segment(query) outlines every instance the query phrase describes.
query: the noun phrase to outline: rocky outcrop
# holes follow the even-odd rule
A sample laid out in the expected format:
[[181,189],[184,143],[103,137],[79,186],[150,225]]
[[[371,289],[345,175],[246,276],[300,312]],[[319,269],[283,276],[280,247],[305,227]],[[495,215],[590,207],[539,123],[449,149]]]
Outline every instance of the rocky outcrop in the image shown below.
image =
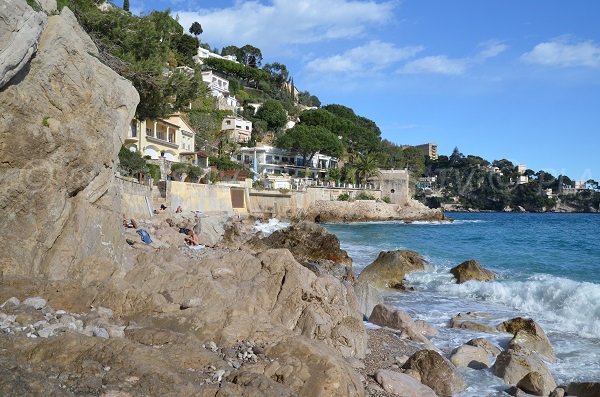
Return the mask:
[[309,261],[317,262],[325,260],[349,267],[352,267],[352,260],[345,251],[340,248],[340,242],[337,236],[328,232],[325,228],[312,222],[303,221],[281,230],[276,231],[269,236],[261,239],[257,237],[248,243],[253,248],[261,251],[271,248],[284,248],[289,249],[293,256],[300,262]]
[[517,351],[510,349],[501,353],[497,358],[492,368],[495,374],[509,384],[516,384],[531,372],[536,372],[543,378],[542,382],[547,390],[553,390],[557,387],[555,381],[547,367],[537,354],[527,351]]
[[440,210],[430,209],[420,203],[413,200],[405,206],[372,201],[357,200],[352,202],[338,201],[317,201],[301,213],[299,218],[316,222],[324,222],[328,223],[345,222],[378,221],[394,220],[415,221],[435,221],[444,220],[444,213]]
[[457,394],[466,389],[466,385],[462,377],[455,367],[438,353],[431,350],[423,350],[416,353],[401,367],[408,372],[411,376],[418,376],[418,380],[432,389],[440,396],[451,396]]
[[548,361],[555,362],[556,358],[553,348],[543,329],[533,320],[519,317],[508,320],[497,326],[498,331],[510,333],[514,335],[513,339],[509,342],[509,347],[514,349],[523,348],[536,352],[545,357]]
[[413,320],[407,313],[382,304],[375,306],[369,318],[369,322],[377,325],[402,331],[402,335],[413,341],[424,344],[427,349],[436,350],[435,346],[427,339],[427,336],[436,336],[437,330],[428,324],[422,321],[418,323]]
[[384,303],[383,298],[379,290],[366,282],[359,281],[354,284],[354,289],[358,304],[358,308],[359,312],[364,319],[368,320],[375,306],[379,305]]
[[450,360],[457,368],[462,368],[483,369],[491,367],[487,352],[483,348],[469,345],[466,344],[453,350],[450,356]]
[[491,281],[496,279],[495,274],[485,269],[475,260],[471,259],[471,260],[466,261],[455,267],[451,269],[450,273],[451,272],[457,280],[457,283],[461,284],[468,281],[472,280],[481,281]]
[[485,318],[485,314],[478,313],[472,312],[468,312],[463,314],[459,313],[451,318],[450,323],[451,328],[468,329],[481,332],[493,332],[497,331],[497,327],[481,323],[480,320]]
[[489,356],[494,358],[498,356],[502,351],[500,348],[488,340],[484,338],[476,338],[471,340],[466,343],[467,345],[479,347],[485,350],[488,355]]
[[[60,15],[49,16],[47,26],[40,37],[36,54],[13,80],[0,93],[0,105],[4,115],[0,120],[0,182],[0,207],[4,213],[13,215],[0,218],[0,251],[2,255],[0,270],[6,275],[38,275],[52,279],[81,278],[89,268],[108,267],[120,261],[122,250],[119,213],[120,203],[112,183],[117,154],[139,99],[133,86],[99,61],[97,48],[79,26],[72,12],[66,6]],[[37,32],[40,26],[38,14],[29,13],[32,26],[27,36],[17,41],[17,37],[0,41],[4,45],[28,46],[26,52],[34,51]],[[21,9],[28,6],[22,1],[11,1]],[[4,61],[11,48],[4,47],[1,54]]]
[[534,371],[529,373],[522,379],[518,382],[516,386],[527,393],[536,396],[547,396],[556,388],[556,384],[546,383],[546,380],[543,375],[539,373]]
[[593,397],[600,396],[600,382],[571,382],[566,388],[566,394],[571,396],[586,397]]
[[413,378],[405,374],[388,370],[380,370],[375,373],[375,378],[384,390],[395,395],[406,397],[437,397],[436,393],[430,388],[428,386],[424,385]]
[[0,8],[0,88],[7,84],[10,80],[23,70],[34,55],[37,49],[40,37],[47,22],[47,16],[42,12],[35,12],[24,0],[10,0],[3,2]]
[[402,283],[406,274],[413,272],[424,270],[427,263],[420,254],[414,251],[396,250],[398,251],[382,251],[376,260],[365,268],[361,273],[359,277],[359,281],[368,283],[378,288],[393,288]]

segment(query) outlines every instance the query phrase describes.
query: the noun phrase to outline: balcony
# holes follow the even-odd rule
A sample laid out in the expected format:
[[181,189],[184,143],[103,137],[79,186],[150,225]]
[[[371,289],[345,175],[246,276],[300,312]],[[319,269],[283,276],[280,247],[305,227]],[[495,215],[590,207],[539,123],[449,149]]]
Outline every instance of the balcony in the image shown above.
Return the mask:
[[147,134],[146,139],[149,142],[155,143],[168,147],[176,149],[180,148],[178,144],[174,142],[170,142],[164,139],[153,137]]

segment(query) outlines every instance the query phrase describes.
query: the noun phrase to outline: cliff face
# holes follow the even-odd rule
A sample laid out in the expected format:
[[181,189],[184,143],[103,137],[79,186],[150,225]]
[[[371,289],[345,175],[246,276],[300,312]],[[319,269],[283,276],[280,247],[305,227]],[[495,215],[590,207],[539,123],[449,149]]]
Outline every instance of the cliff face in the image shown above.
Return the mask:
[[5,216],[0,218],[0,270],[6,275],[44,276],[50,279],[76,278],[89,266],[97,266],[102,263],[119,261],[122,253],[119,213],[120,205],[119,198],[112,186],[117,154],[140,98],[132,85],[98,60],[98,50],[81,28],[72,12],[65,7],[60,15],[47,17],[30,9],[24,0],[14,0],[0,9],[0,20],[13,21],[7,30],[0,33],[2,49],[0,53],[0,82],[6,82],[0,89],[0,107],[3,111],[0,117],[0,208]]

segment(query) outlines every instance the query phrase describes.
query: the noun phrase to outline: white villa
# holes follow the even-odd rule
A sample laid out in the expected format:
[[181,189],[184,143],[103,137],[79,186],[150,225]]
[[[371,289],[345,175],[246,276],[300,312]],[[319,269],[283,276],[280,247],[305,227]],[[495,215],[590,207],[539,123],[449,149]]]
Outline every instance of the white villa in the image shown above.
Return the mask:
[[236,58],[236,57],[232,55],[222,56],[216,53],[214,53],[204,48],[200,47],[199,46],[197,54],[194,58],[195,62],[199,64],[203,64],[203,59],[214,58],[218,59],[222,59],[237,63],[239,63]]
[[258,147],[243,147],[239,154],[233,156],[232,159],[244,164],[259,174],[264,175],[276,175],[274,174],[289,175],[295,177],[304,177],[305,171],[309,171],[307,177],[315,179],[327,177],[330,169],[337,168],[337,159],[319,153],[315,154],[309,164],[304,164],[304,160],[301,155],[281,149],[270,146],[260,146]]
[[246,143],[250,141],[252,130],[252,122],[247,120],[240,116],[226,116],[223,120],[221,130],[227,134],[229,140],[236,143]]
[[207,70],[202,72],[202,79],[207,85],[212,96],[216,98],[218,110],[235,110],[240,106],[239,102],[235,97],[230,95],[229,90],[229,81],[223,76],[212,70]]

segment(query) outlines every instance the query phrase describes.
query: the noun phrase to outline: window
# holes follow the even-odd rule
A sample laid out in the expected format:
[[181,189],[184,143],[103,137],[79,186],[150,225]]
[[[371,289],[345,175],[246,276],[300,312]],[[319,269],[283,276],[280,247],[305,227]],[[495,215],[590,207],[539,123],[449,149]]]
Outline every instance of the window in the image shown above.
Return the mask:
[[273,159],[273,156],[271,155],[267,155],[266,158],[266,162],[268,163],[272,163]]
[[241,161],[242,157],[241,155],[237,155],[237,160],[240,161]]
[[273,174],[274,173],[273,169],[266,169],[266,172],[269,174]]
[[280,156],[275,156],[275,160],[280,160]]
[[250,129],[249,126],[246,126],[246,130],[249,130]]
[[146,136],[148,136],[153,137],[154,135],[152,129],[148,128],[146,128]]

